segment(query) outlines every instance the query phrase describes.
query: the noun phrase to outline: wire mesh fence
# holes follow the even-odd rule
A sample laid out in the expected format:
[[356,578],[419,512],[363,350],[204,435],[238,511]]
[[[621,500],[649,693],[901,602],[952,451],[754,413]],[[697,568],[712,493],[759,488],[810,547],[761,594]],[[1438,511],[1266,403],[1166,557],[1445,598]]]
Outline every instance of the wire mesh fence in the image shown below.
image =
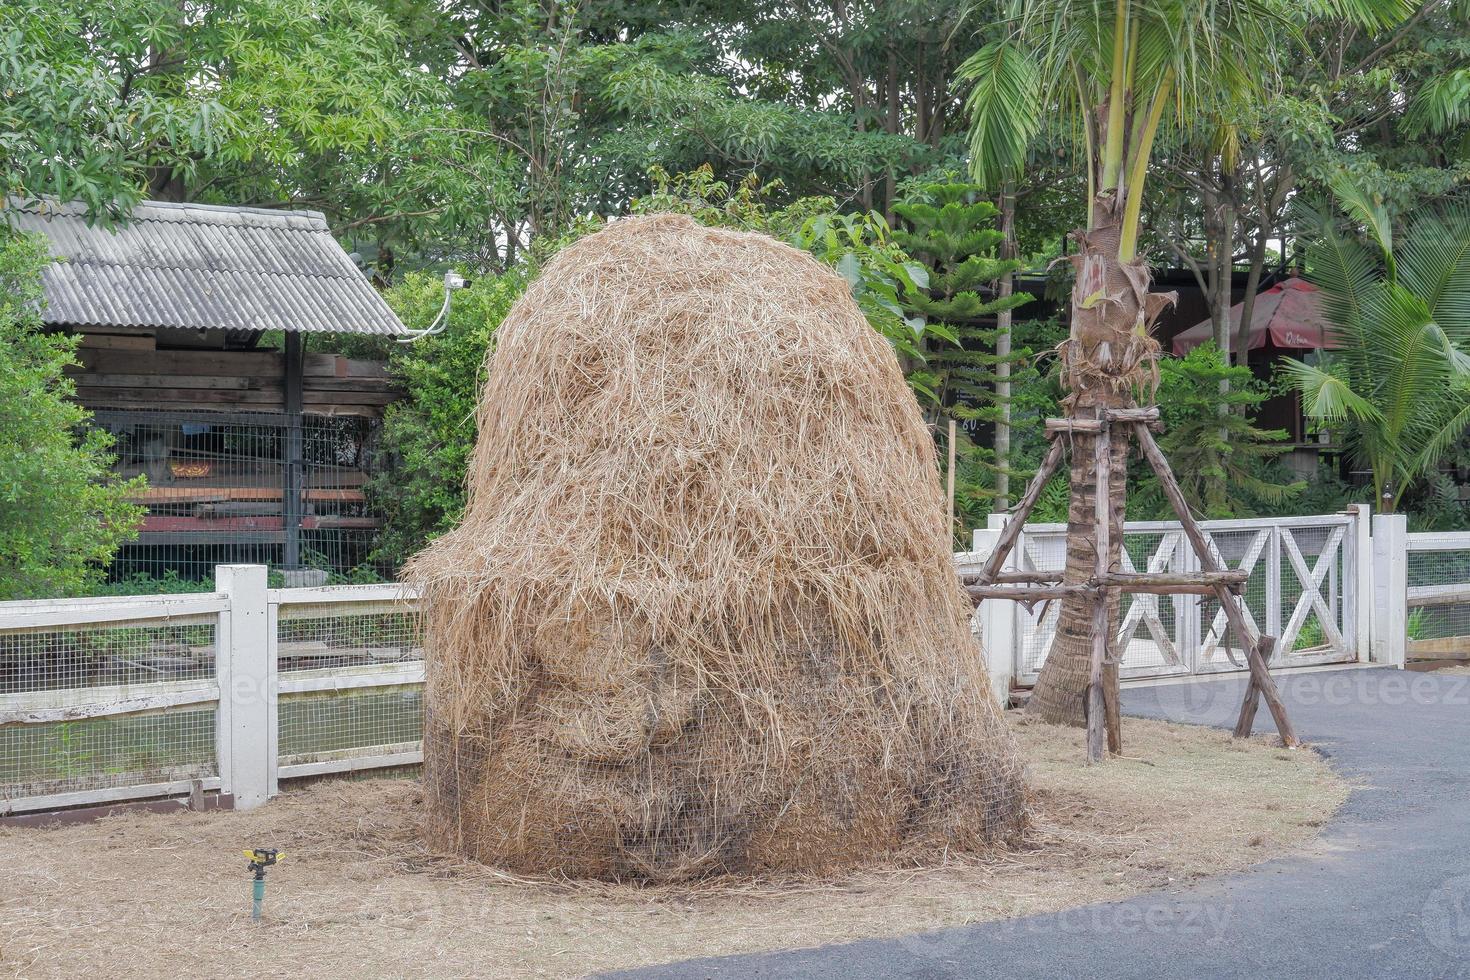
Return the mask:
[[[346,581],[379,581],[394,571],[373,563],[372,552],[381,520],[370,508],[364,488],[373,468],[379,421],[357,416],[301,415],[299,472],[289,482],[293,421],[285,413],[256,413],[103,409],[95,411],[92,423],[112,434],[119,475],[145,478],[148,484],[135,500],[147,509],[137,539],[121,548],[108,571],[107,591],[123,595],[209,589],[213,566],[224,563],[264,564],[276,573],[277,584],[306,585]],[[288,537],[299,543],[300,559],[289,580],[285,577]]]
[[[142,714],[67,718],[44,723],[0,725],[0,802],[29,797],[201,778],[217,774],[214,707],[193,703]],[[152,691],[199,688],[213,681],[215,669],[215,624],[205,621],[131,623],[0,632],[0,694],[7,702],[52,703],[58,706],[103,702]]]
[[[421,743],[423,727],[422,684],[393,684],[282,695],[279,706],[279,751],[282,766],[374,755],[388,755],[416,751]],[[401,607],[384,606],[355,609],[336,604],[282,604],[277,617],[277,670],[287,677],[319,671],[370,671],[375,667],[421,664],[423,659],[417,615]]]
[[[1415,535],[1410,535],[1410,549],[1406,555],[1407,613],[1405,625],[1408,656],[1417,659],[1470,659],[1470,535],[1466,536],[1462,547],[1415,550]],[[1436,544],[1461,544],[1458,536],[1444,535]]]

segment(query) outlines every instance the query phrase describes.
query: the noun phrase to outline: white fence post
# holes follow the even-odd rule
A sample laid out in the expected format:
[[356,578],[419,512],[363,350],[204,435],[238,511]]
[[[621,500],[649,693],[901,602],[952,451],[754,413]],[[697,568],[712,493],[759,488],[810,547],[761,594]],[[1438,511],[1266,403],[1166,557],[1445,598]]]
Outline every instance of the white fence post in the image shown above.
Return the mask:
[[1373,559],[1372,582],[1372,642],[1370,654],[1372,662],[1388,666],[1404,667],[1406,660],[1407,585],[1407,525],[1405,516],[1396,514],[1380,514],[1372,517],[1372,545]]
[[258,565],[222,565],[216,567],[216,590],[229,596],[229,608],[221,612],[216,638],[216,673],[219,689],[216,736],[216,750],[221,780],[221,792],[233,795],[235,809],[250,809],[270,799],[275,787],[276,672],[269,632],[269,610],[266,567]]
[[[993,690],[1003,707],[1009,700],[1017,659],[1015,647],[1015,604],[1009,600],[991,599],[982,602],[978,610],[982,639]],[[1010,517],[1006,514],[989,514],[986,529],[974,529],[972,548],[976,553],[983,552],[987,560]],[[1015,549],[1002,565],[1002,570],[1013,570],[1015,566]]]
[[1353,629],[1353,643],[1357,658],[1361,663],[1370,661],[1372,648],[1373,570],[1374,557],[1371,533],[1371,509],[1366,503],[1349,504],[1347,511],[1353,518],[1351,545],[1345,553],[1351,556],[1353,566],[1344,568],[1346,602],[1345,619],[1350,616]]

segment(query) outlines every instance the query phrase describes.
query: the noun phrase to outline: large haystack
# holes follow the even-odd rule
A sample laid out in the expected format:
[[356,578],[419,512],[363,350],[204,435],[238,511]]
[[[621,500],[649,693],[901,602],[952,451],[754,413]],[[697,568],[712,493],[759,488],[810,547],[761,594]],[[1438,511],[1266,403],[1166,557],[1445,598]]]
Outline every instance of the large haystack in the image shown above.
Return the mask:
[[568,248],[544,269],[503,323],[488,368],[464,521],[413,561],[409,576],[425,590],[429,676],[425,748],[428,825],[435,844],[517,872],[666,881],[712,873],[827,872],[879,860],[915,860],[973,850],[1016,831],[1024,819],[1020,761],[991,694],[952,562],[932,443],[889,345],[866,324],[842,279],[806,255],[763,236],[704,228],[681,216],[623,220]]

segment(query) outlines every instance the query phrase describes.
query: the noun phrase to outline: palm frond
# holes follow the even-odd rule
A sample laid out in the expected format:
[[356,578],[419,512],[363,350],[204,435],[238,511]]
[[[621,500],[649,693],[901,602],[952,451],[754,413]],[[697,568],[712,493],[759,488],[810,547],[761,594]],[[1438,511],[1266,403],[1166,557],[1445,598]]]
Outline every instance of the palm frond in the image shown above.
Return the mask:
[[1371,32],[1393,27],[1411,15],[1418,5],[1413,0],[1306,0],[1301,4],[1307,13],[1338,18]]
[[1399,273],[1403,284],[1425,300],[1431,317],[1457,342],[1470,341],[1470,208],[1462,204],[1436,209],[1416,219],[1410,226],[1400,251]]
[[1422,85],[1411,101],[1404,118],[1404,134],[1411,137],[1426,133],[1440,134],[1470,122],[1470,69],[1462,68],[1432,77]]
[[1329,178],[1329,184],[1339,204],[1345,212],[1361,221],[1382,251],[1393,277],[1394,253],[1391,220],[1383,201],[1364,188],[1346,171],[1339,170]]
[[1303,396],[1305,413],[1310,417],[1331,422],[1349,420],[1381,423],[1383,416],[1373,404],[1353,390],[1348,381],[1320,368],[1292,359],[1282,361],[1282,367],[1291,383]]
[[1024,165],[1028,146],[1039,132],[1042,124],[1039,80],[1035,64],[1021,46],[1003,39],[986,45],[959,66],[957,76],[961,83],[971,87],[965,103],[970,119],[969,149],[971,175],[981,184],[993,187],[1019,172]]
[[1363,332],[1362,310],[1366,295],[1377,281],[1378,265],[1371,253],[1362,244],[1341,234],[1334,229],[1328,228],[1306,249],[1310,272],[1308,278],[1322,289],[1323,311],[1350,344]]

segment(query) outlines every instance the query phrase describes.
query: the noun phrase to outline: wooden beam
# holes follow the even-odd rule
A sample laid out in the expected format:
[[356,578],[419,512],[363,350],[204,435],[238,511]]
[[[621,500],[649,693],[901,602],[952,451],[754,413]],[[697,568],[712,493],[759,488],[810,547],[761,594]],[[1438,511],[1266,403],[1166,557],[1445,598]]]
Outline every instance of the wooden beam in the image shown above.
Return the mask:
[[1012,549],[1039,497],[1060,463],[1064,450],[1062,442],[1054,441],[1006,525],[980,574],[980,580],[984,582],[996,581],[996,576]]
[[1234,592],[1240,591],[1249,576],[1249,572],[1231,570],[1220,572],[1190,573],[1124,573],[1114,572],[1093,580],[1091,584],[1105,588],[1116,588],[1126,592],[1166,595],[1183,594],[1216,595],[1216,589],[1222,586]]
[[1110,422],[1139,423],[1150,423],[1160,421],[1160,412],[1157,406],[1149,407],[1138,407],[1104,410],[1103,417]]
[[1076,418],[1050,418],[1045,421],[1046,436],[1051,437],[1064,432],[1071,433],[1095,434],[1103,430],[1102,420],[1098,419]]
[[[1284,744],[1291,749],[1300,745],[1273,679],[1261,655],[1259,638],[1252,638],[1239,605],[1240,599],[1224,585],[1217,585],[1216,595],[1231,627],[1242,642],[1253,680],[1266,700]],[[1206,572],[1226,571],[1216,559],[1203,530],[1194,519],[1168,463],[1146,425],[1139,423],[1134,426],[1141,449],[1159,479],[1161,487],[1180,520],[1183,529]]]
[[1094,587],[1084,584],[1078,585],[977,585],[967,586],[966,590],[972,600],[977,602],[986,599],[1008,599],[1025,602],[1035,602],[1061,598],[1068,595],[1081,594],[1092,594],[1097,591]]
[[[1085,694],[1085,707],[1087,758],[1089,764],[1104,761],[1106,749],[1105,743],[1106,709],[1104,690],[1104,664],[1107,658],[1109,639],[1108,613],[1110,593],[1102,588],[1093,595],[1092,647],[1089,665],[1089,679]],[[1111,527],[1110,496],[1110,430],[1098,420],[1099,430],[1094,441],[1095,498],[1094,502],[1095,544],[1094,579],[1100,581],[1108,577]]]
[[[1233,734],[1236,738],[1248,738],[1251,734],[1260,698],[1261,691],[1253,674],[1249,680]],[[1275,651],[1275,637],[1264,636],[1260,639],[1259,646],[1263,661],[1269,663]]]

